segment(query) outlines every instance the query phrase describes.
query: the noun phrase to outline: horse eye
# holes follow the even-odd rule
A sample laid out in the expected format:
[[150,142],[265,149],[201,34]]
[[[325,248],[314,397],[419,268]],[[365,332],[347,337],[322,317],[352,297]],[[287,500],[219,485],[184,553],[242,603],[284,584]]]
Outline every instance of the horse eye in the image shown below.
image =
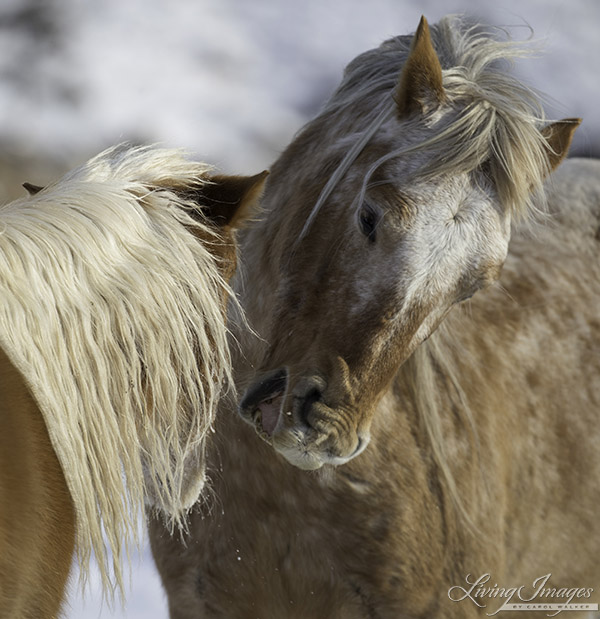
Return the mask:
[[366,205],[362,208],[359,219],[361,232],[367,237],[370,242],[375,242],[376,238],[376,228],[379,221],[379,217],[376,211],[371,207]]

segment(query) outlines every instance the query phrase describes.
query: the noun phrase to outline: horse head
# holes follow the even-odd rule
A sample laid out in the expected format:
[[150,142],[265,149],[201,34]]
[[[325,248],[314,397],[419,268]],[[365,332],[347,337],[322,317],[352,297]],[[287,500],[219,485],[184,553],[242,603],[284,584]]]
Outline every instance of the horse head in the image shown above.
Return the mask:
[[448,18],[431,30],[423,18],[413,38],[397,37],[356,58],[346,69],[344,80],[321,114],[307,125],[275,164],[264,196],[265,218],[247,237],[244,288],[253,291],[243,302],[250,322],[266,343],[251,352],[254,373],[238,410],[257,432],[291,463],[305,470],[344,463],[361,453],[369,443],[371,421],[378,402],[390,386],[399,367],[433,331],[451,308],[497,280],[507,254],[512,218],[526,214],[542,194],[542,180],[564,158],[579,120],[573,119],[546,125],[534,94],[507,72],[497,57],[515,55],[509,42],[500,42],[473,27],[460,32],[456,22]]

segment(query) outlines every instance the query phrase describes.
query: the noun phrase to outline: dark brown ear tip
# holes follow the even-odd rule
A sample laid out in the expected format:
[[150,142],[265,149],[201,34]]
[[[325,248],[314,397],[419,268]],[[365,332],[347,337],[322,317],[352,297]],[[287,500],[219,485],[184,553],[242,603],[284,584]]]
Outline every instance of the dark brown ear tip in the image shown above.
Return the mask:
[[265,170],[249,178],[251,179],[252,183],[242,200],[248,205],[252,205],[257,206],[259,200],[264,192],[266,180],[270,173],[269,170]]
[[428,34],[429,30],[428,20],[422,15],[419,22],[417,29],[416,28],[414,39],[417,40]]
[[427,20],[423,15],[418,27],[412,39],[410,50],[393,93],[393,98],[396,103],[398,113],[401,118],[413,113],[425,114],[434,109],[445,102],[446,95],[443,83],[442,67],[433,43]]
[[35,195],[40,192],[43,188],[42,186],[35,185],[28,182],[24,182],[22,185],[27,191],[31,197],[32,196]]

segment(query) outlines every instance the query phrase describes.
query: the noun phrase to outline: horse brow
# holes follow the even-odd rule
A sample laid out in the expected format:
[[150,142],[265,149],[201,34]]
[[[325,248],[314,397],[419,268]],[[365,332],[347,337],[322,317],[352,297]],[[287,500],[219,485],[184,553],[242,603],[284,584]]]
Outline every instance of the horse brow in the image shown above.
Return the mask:
[[387,177],[367,184],[366,190],[365,194],[369,193],[378,203],[382,202],[383,204],[391,209],[398,210],[402,212],[409,208],[413,205],[414,200],[398,187],[394,178]]

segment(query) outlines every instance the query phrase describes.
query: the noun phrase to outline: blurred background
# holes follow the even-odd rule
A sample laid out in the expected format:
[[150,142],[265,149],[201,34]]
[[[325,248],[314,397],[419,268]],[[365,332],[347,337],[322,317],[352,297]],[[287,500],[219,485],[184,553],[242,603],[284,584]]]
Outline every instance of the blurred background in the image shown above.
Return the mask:
[[[548,117],[581,116],[585,121],[577,133],[572,153],[581,156],[600,156],[600,2],[593,0],[498,0],[494,2],[470,0],[147,0],[0,0],[0,201],[21,195],[24,180],[41,186],[106,147],[125,140],[183,147],[226,172],[255,173],[269,166],[301,126],[314,115],[338,83],[344,66],[356,55],[394,35],[414,32],[422,13],[433,23],[447,13],[467,13],[497,25],[509,26],[514,39],[527,39],[531,33],[542,45],[538,56],[520,62],[516,69],[528,82],[548,95]],[[66,619],[118,618],[149,619],[167,618],[166,602],[147,547],[134,557],[131,587],[126,611],[102,605],[95,571],[85,597],[74,586]]]

